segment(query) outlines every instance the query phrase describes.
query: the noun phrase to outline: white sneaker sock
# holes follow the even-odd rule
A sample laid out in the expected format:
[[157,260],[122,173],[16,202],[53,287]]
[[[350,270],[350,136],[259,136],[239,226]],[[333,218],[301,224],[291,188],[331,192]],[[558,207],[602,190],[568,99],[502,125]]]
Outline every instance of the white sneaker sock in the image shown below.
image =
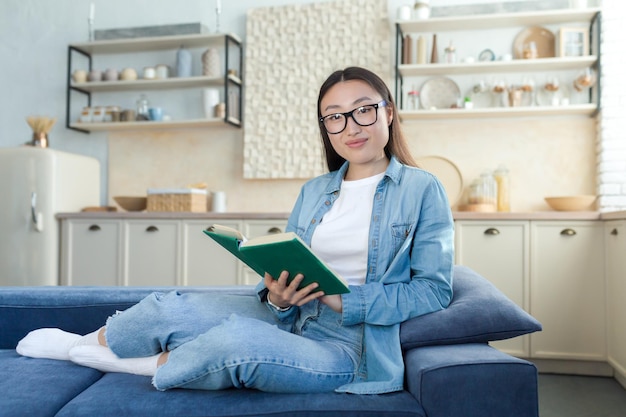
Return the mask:
[[69,360],[69,352],[71,348],[80,345],[98,345],[98,330],[83,336],[61,330],[57,328],[42,328],[30,332],[23,339],[19,341],[16,350],[19,355],[35,358],[44,358],[62,360]]
[[148,357],[122,359],[116,356],[108,347],[102,346],[85,345],[75,347],[70,350],[69,355],[71,361],[77,364],[93,368],[105,372],[116,372],[127,373],[146,376],[154,376],[157,368],[157,362],[160,354]]

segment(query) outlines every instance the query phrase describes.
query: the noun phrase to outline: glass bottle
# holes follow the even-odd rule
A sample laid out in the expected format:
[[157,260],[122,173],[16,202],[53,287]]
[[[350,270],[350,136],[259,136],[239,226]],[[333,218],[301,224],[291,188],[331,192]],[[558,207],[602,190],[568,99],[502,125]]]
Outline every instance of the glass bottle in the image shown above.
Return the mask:
[[510,212],[510,181],[509,172],[505,165],[500,164],[494,173],[494,177],[497,185],[497,211],[502,212]]
[[468,203],[471,204],[479,204],[481,200],[482,196],[481,181],[480,183],[479,179],[474,179],[470,185],[469,187],[468,198]]
[[457,58],[456,57],[456,50],[451,40],[449,46],[445,48],[445,62],[449,64],[453,64],[456,63]]
[[486,170],[481,174],[480,179],[482,186],[482,204],[492,205],[495,209],[497,205],[496,198],[497,189],[497,185],[493,175],[491,171]]
[[149,105],[148,100],[145,94],[141,94],[140,98],[137,101],[136,106],[136,120],[141,121],[145,120],[149,120]]

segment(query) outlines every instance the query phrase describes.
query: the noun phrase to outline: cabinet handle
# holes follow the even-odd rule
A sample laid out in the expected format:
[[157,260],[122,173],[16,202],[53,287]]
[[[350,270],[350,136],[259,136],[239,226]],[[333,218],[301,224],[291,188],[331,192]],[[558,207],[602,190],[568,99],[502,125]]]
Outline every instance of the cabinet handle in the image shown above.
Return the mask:
[[95,224],[93,225],[91,225],[88,229],[88,230],[93,232],[100,231],[101,229],[101,227],[99,225]]
[[616,236],[618,235],[618,231],[616,228],[614,229],[609,233],[612,235]]
[[159,231],[158,227],[154,226],[150,226],[146,228],[146,232],[157,232]]
[[484,231],[485,236],[486,235],[488,235],[495,236],[500,234],[499,230],[495,228],[489,228]]
[[278,227],[270,227],[272,228],[268,229],[267,234],[277,234],[282,233],[282,230]]
[[576,231],[572,229],[568,228],[561,231],[560,234],[564,236],[572,236],[576,235]]

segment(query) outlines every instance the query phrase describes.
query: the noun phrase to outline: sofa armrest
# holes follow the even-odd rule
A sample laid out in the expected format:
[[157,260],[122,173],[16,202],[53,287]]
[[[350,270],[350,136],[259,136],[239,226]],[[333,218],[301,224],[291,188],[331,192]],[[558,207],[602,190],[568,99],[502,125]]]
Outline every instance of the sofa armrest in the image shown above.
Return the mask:
[[460,344],[458,345],[430,346],[417,348],[405,352],[406,378],[407,388],[423,407],[429,417],[538,417],[537,371],[534,364],[508,355],[493,348],[486,344]]

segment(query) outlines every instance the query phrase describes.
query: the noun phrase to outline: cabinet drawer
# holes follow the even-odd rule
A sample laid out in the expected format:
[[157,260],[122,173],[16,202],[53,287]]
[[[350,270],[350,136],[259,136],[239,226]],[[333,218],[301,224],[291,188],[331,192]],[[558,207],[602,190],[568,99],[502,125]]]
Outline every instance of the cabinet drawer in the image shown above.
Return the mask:
[[119,285],[121,250],[121,222],[104,220],[75,220],[63,222],[62,231],[61,266],[61,285]]

